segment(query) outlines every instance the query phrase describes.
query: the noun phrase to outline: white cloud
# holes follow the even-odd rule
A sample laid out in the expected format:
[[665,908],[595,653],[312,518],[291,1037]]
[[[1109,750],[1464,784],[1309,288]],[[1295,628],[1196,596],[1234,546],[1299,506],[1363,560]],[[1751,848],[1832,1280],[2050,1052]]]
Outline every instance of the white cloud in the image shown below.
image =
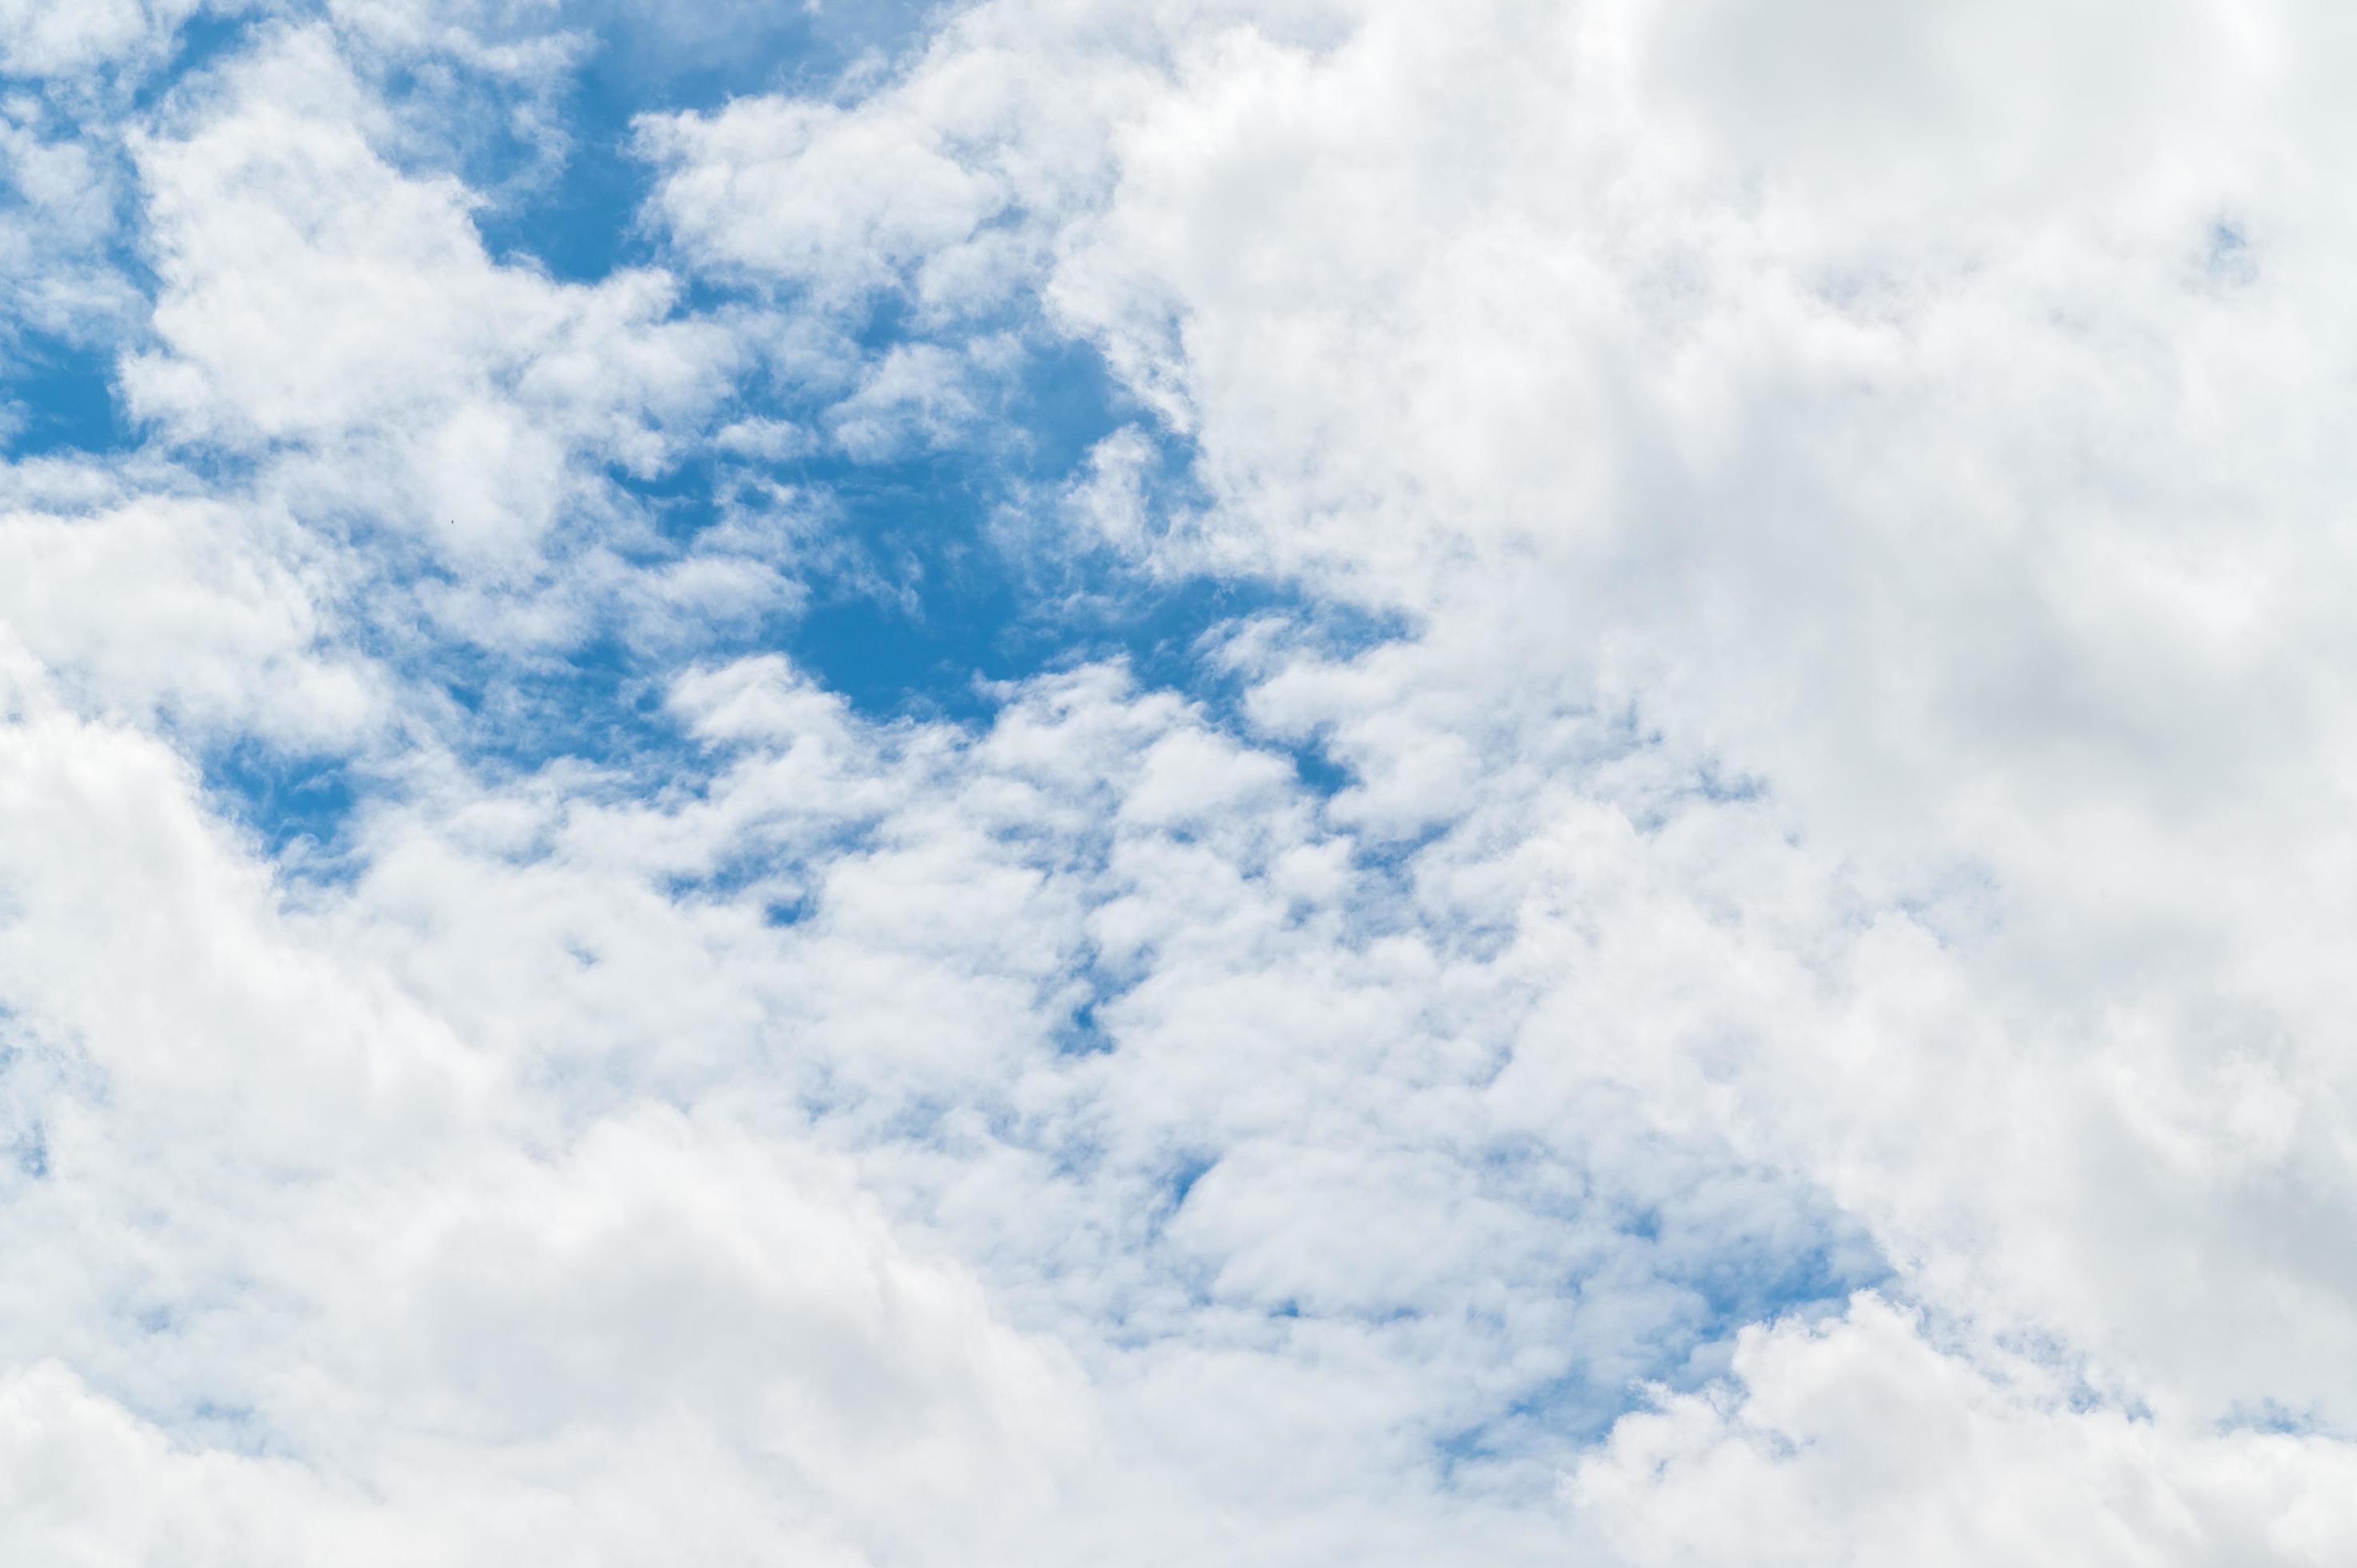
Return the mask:
[[[2329,1562],[2347,1553],[2352,1350],[2347,834],[2341,213],[2312,150],[2340,131],[2334,24],[2296,5],[2056,19],[2028,8],[1178,3],[1145,7],[996,0],[814,99],[760,93],[637,122],[667,266],[567,285],[486,248],[454,147],[549,156],[576,14],[527,5],[344,5],[268,23],[133,117],[124,204],[110,141],[10,107],[8,253],[70,258],[6,301],[24,322],[144,322],[118,366],[137,452],[13,465],[0,499],[0,1169],[2,1540],[27,1560],[307,1562],[359,1541],[393,1561],[1201,1562]],[[976,725],[872,718],[746,630],[800,605],[840,515],[780,468],[1012,448],[1004,388],[1059,334],[1099,349],[1136,406],[1005,532],[1046,581],[1274,585],[1304,607],[1218,626],[1194,648],[1200,702],[1082,656],[995,687]],[[658,671],[615,749],[528,767],[496,701],[462,714],[437,660],[537,670],[602,630]],[[207,801],[206,761],[244,741],[350,760],[363,782],[333,875],[276,863]],[[0,10],[0,51],[81,73],[160,47],[178,14],[102,7],[70,24]],[[423,130],[393,60],[492,88],[512,121]],[[624,484],[712,457],[715,521],[682,542]],[[103,258],[128,210],[151,281]],[[1165,442],[1192,453],[1183,506],[1157,485]]]
[[[1357,775],[1339,818],[1392,838],[1448,830],[1416,862],[1420,889],[1477,896],[1545,999],[1510,1069],[1523,1095],[1550,1077],[1628,1080],[1670,1125],[1715,1127],[1758,1157],[1825,1185],[1941,1308],[2057,1337],[2097,1369],[2104,1394],[2198,1424],[2273,1402],[2345,1421],[2346,1296],[2329,1247],[2357,1199],[2337,1150],[2349,1083],[2331,1044],[2346,1004],[2340,619],[2341,462],[2315,413],[2346,403],[2314,324],[2341,316],[2329,266],[2346,232],[2298,142],[2337,120],[2316,64],[2342,42],[2314,10],[2188,8],[2180,25],[1931,8],[1860,24],[1848,11],[1358,7],[1328,37],[1294,38],[1185,7],[1095,35],[1063,12],[1007,4],[965,18],[858,111],[906,137],[949,136],[977,74],[1099,113],[1028,136],[1048,166],[1104,148],[1110,177],[1006,190],[1055,318],[1094,339],[1135,390],[1197,439],[1216,504],[1168,541],[1172,562],[1248,568],[1416,618],[1419,636],[1353,659],[1278,651],[1253,663],[1252,713],[1278,735],[1318,737]],[[1775,805],[1686,810],[1650,844],[1639,824],[1660,801],[1609,783],[1622,713],[1691,771],[1762,780]],[[1017,66],[985,41],[1027,27],[1043,42]],[[995,141],[966,156],[978,178],[1019,161]],[[690,248],[713,245],[687,211],[658,203]],[[715,260],[780,267],[742,236]]]
[[15,76],[71,79],[145,56],[145,64],[167,52],[180,25],[203,7],[204,0],[85,0],[70,5],[48,5],[42,0],[0,0],[0,66]]
[[166,714],[207,730],[242,729],[289,744],[349,742],[371,727],[384,699],[365,666],[327,647],[313,585],[334,570],[283,516],[167,489],[160,493],[115,495],[103,507],[0,513],[0,620],[8,638],[87,694],[90,706],[121,714]]
[[154,317],[160,348],[127,361],[123,377],[132,409],[183,441],[253,452],[296,443],[306,458],[284,482],[312,510],[358,506],[455,564],[506,575],[530,572],[561,510],[593,497],[598,463],[649,474],[666,467],[677,446],[667,426],[696,420],[718,394],[733,349],[714,325],[672,319],[675,287],[662,274],[627,273],[597,286],[562,285],[487,258],[457,181],[401,174],[369,144],[382,118],[322,30],[274,34],[187,109],[187,134],[143,139],[137,150],[149,208],[150,244],[164,286]]
[[2011,1561],[2325,1563],[2335,1560],[2356,1526],[2347,1447],[2266,1433],[2190,1434],[2113,1410],[2074,1409],[2068,1380],[2035,1362],[2009,1357],[1997,1369],[1942,1353],[1904,1314],[1867,1294],[1840,1320],[1814,1332],[1794,1326],[1748,1332],[1734,1361],[1739,1383],[1709,1395],[1683,1395],[1622,1423],[1609,1446],[1567,1477],[1565,1498],[1604,1530],[1620,1560],[1636,1563],[1975,1563]]
[[974,231],[1008,204],[988,172],[969,169],[944,145],[945,130],[916,116],[853,115],[828,104],[764,98],[743,101],[717,117],[683,116],[651,123],[641,131],[648,155],[677,167],[658,198],[674,231],[701,257],[830,291],[871,289],[894,281],[900,270],[954,246],[961,253],[975,243]]

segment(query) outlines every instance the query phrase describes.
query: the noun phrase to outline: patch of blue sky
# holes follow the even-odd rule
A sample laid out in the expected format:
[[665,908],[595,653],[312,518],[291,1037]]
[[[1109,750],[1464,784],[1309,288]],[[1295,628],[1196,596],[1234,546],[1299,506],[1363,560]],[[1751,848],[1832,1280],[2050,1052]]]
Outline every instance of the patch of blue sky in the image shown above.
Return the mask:
[[1463,1487],[1484,1468],[1512,1462],[1549,1444],[1586,1445],[1601,1437],[1620,1416],[1643,1403],[1637,1380],[1598,1380],[1583,1369],[1551,1379],[1514,1399],[1490,1417],[1434,1438],[1429,1444],[1432,1462],[1444,1486]]
[[233,7],[199,9],[180,23],[167,68],[142,82],[135,104],[145,109],[181,79],[221,61],[241,48],[264,19],[263,11]]
[[1827,1218],[1823,1240],[1799,1248],[1775,1245],[1770,1240],[1739,1239],[1731,1244],[1717,1240],[1684,1278],[1706,1307],[1695,1343],[1723,1343],[1741,1326],[1798,1315],[1813,1317],[1833,1310],[1857,1291],[1888,1284],[1894,1275],[1887,1261],[1860,1231]]
[[275,859],[299,859],[316,870],[331,862],[342,848],[343,834],[358,797],[350,763],[340,757],[296,755],[247,737],[214,747],[205,758],[205,781],[210,792],[231,819],[254,833]]
[[1167,1214],[1174,1215],[1182,1208],[1196,1185],[1213,1169],[1217,1162],[1213,1159],[1196,1155],[1182,1159],[1168,1177]]
[[1113,1034],[1104,1027],[1097,1014],[1103,999],[1092,991],[1069,1011],[1057,1028],[1054,1043],[1059,1055],[1072,1057],[1109,1054],[1118,1043]]
[[73,342],[49,334],[20,329],[10,334],[0,349],[0,449],[15,460],[75,451],[97,455],[123,450],[132,444],[133,434],[114,393],[113,347]]
[[674,665],[651,658],[609,628],[571,646],[528,653],[462,643],[437,643],[402,673],[414,682],[432,682],[454,709],[438,736],[466,762],[491,779],[518,778],[554,765],[585,763],[599,770],[627,791],[640,796],[692,784],[699,775],[704,748],[681,731],[666,703]]
[[[1607,1261],[1565,1278],[1564,1295],[1577,1300],[1609,1279],[1603,1299],[1650,1301],[1651,1312],[1624,1325],[1621,1343],[1594,1348],[1586,1360],[1525,1390],[1488,1417],[1435,1439],[1433,1460],[1446,1477],[1464,1466],[1529,1451],[1534,1434],[1572,1444],[1591,1442],[1649,1400],[1648,1384],[1687,1391],[1725,1374],[1736,1335],[1746,1326],[1795,1316],[1813,1320],[1837,1312],[1855,1292],[1889,1285],[1894,1273],[1869,1236],[1828,1201],[1760,1173],[1736,1185],[1765,1200],[1727,1211],[1708,1201],[1697,1211],[1632,1199],[1600,1172],[1584,1172],[1564,1151],[1528,1144],[1497,1149],[1482,1166],[1498,1197],[1519,1209],[1584,1224],[1609,1214],[1617,1240]],[[1655,1180],[1691,1159],[1670,1146],[1653,1147],[1640,1166]]]
[[[1040,507],[1095,442],[1133,417],[1086,348],[1060,344],[1036,358],[998,412],[997,434],[987,441],[863,462],[834,447],[762,467],[761,478],[813,507],[825,537],[792,564],[805,596],[801,605],[711,633],[691,654],[705,660],[781,651],[866,717],[986,724],[1006,684],[1094,660],[1125,660],[1143,683],[1186,692],[1219,722],[1241,725],[1239,682],[1202,655],[1205,635],[1245,618],[1274,613],[1338,625],[1331,636],[1355,644],[1391,631],[1368,617],[1346,628],[1284,584],[1146,575],[1103,555],[1071,554],[1050,575],[1002,528],[1008,508]],[[447,651],[449,689],[469,710],[496,714],[500,725],[483,737],[512,765],[627,742],[662,747],[646,726],[666,725],[655,691],[683,656],[677,646],[643,647],[609,634],[534,664]],[[725,516],[724,487],[742,471],[706,454],[653,479],[609,476],[646,513],[670,549],[686,549]],[[1339,788],[1342,775],[1311,741],[1297,760],[1313,789]],[[776,404],[746,412],[806,417],[809,409]]]
[[564,12],[566,23],[593,34],[595,51],[586,64],[621,102],[653,110],[708,109],[737,96],[773,91],[823,91],[852,67],[882,60],[955,8],[932,0],[865,0],[852,5],[779,4],[777,0],[572,0]]
[[46,1101],[60,1086],[57,1056],[23,1028],[11,1010],[0,1005],[0,1195],[17,1182],[48,1180],[51,1174],[51,1153],[43,1109]]
[[[1272,579],[1144,573],[1079,536],[1055,512],[1055,495],[1103,438],[1125,426],[1146,433],[1157,452],[1146,481],[1147,510],[1164,515],[1207,501],[1194,485],[1190,446],[1160,431],[1111,380],[1095,350],[1082,343],[1038,343],[999,407],[988,443],[876,465],[825,453],[797,464],[791,478],[830,498],[844,518],[843,538],[860,546],[848,569],[812,580],[813,604],[789,630],[783,650],[870,716],[935,716],[978,722],[994,709],[990,687],[1090,661],[1120,659],[1142,685],[1184,693],[1222,726],[1243,732],[1243,681],[1204,654],[1207,636],[1254,617],[1276,616],[1329,653],[1357,651],[1407,629],[1386,618],[1318,602],[1295,585]],[[1341,788],[1346,777],[1313,736],[1286,746],[1306,785],[1324,795]],[[879,352],[890,341],[870,332],[864,346]]]
[[[0,1039],[0,1189],[5,1189],[11,1175],[23,1180],[42,1181],[50,1175],[50,1155],[46,1124],[38,1113],[39,1089],[27,1088],[22,1068],[27,1052],[16,1045]],[[10,1024],[10,1015],[0,1008],[0,1029]]]
[[[560,100],[566,128],[565,144],[542,178],[511,188],[500,202],[479,211],[476,221],[489,254],[500,263],[532,265],[562,281],[591,284],[623,267],[650,264],[655,259],[653,240],[635,220],[648,190],[649,170],[630,154],[627,111],[603,102],[585,84]],[[511,149],[519,156],[531,156],[519,143]]]
[[[2345,1442],[2357,1435],[2348,1428],[2322,1420],[2313,1408],[2297,1408],[2274,1400],[2237,1402],[2212,1424],[2220,1434],[2250,1434],[2298,1437],[2320,1435]],[[2149,1412],[2134,1412],[2131,1418],[2150,1420]]]
[[676,901],[742,903],[758,894],[761,923],[774,929],[801,925],[819,911],[827,868],[836,861],[870,852],[876,844],[876,819],[854,818],[823,831],[797,832],[790,848],[759,843],[725,855],[709,872],[673,875],[662,884],[665,896]]
[[[1600,1440],[1620,1418],[1652,1404],[1657,1389],[1688,1392],[1726,1375],[1736,1336],[1746,1326],[1793,1316],[1813,1319],[1835,1314],[1854,1292],[1889,1282],[1889,1270],[1872,1251],[1840,1240],[1791,1251],[1741,1237],[1727,1240],[1727,1253],[1689,1268],[1653,1238],[1625,1231],[1657,1278],[1656,1289],[1636,1293],[1652,1302],[1653,1316],[1636,1324],[1631,1339],[1523,1391],[1489,1415],[1433,1439],[1431,1460],[1446,1482],[1461,1483],[1469,1472],[1551,1445],[1586,1445]],[[1583,1281],[1566,1281],[1566,1295],[1582,1294]],[[1624,1280],[1607,1298],[1620,1301],[1628,1293]]]

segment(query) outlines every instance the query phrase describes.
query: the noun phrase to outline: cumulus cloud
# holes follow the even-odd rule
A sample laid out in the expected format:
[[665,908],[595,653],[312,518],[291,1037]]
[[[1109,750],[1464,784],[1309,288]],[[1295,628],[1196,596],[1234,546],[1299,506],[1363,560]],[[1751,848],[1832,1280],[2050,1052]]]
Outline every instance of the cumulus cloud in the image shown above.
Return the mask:
[[180,27],[203,7],[204,0],[91,0],[90,4],[60,7],[40,4],[38,0],[11,0],[0,8],[0,62],[11,76],[70,80],[145,57],[145,62],[169,52]]
[[1606,1533],[1623,1560],[1638,1563],[1790,1563],[1902,1560],[1930,1563],[2059,1560],[2079,1563],[2330,1563],[2352,1530],[2348,1449],[2261,1431],[2187,1433],[2126,1412],[2074,1410],[2069,1381],[2035,1359],[1963,1360],[1923,1340],[1920,1324],[1867,1294],[1841,1321],[1815,1333],[1795,1325],[1747,1330],[1734,1361],[1738,1391],[1670,1398],[1657,1411],[1626,1418],[1607,1445],[1566,1479],[1566,1497]]
[[371,98],[336,55],[331,36],[317,29],[273,34],[193,102],[188,134],[146,140],[139,147],[156,265],[164,284],[153,323],[160,345],[124,368],[130,407],[183,441],[241,451],[296,443],[341,471],[313,483],[377,487],[361,500],[374,516],[405,523],[436,549],[498,564],[537,543],[580,484],[574,468],[587,458],[646,472],[665,463],[664,421],[689,416],[716,395],[728,348],[708,324],[669,321],[673,286],[661,274],[629,274],[595,287],[566,285],[490,260],[468,218],[466,191],[448,178],[404,175],[370,145]]
[[[1097,341],[1136,393],[1200,441],[1200,472],[1222,500],[1164,547],[1415,615],[1422,635],[1353,657],[1241,644],[1267,733],[1318,742],[1354,777],[1333,808],[1386,834],[1558,834],[1534,772],[1595,753],[1576,714],[1621,714],[1693,762],[1699,793],[1769,791],[1778,809],[1720,808],[1808,838],[1750,851],[1771,887],[1727,886],[1726,907],[1794,920],[1693,1017],[1709,966],[1639,957],[1625,908],[1584,940],[1610,952],[1590,991],[1564,940],[1524,915],[1516,937],[1552,952],[1557,1041],[1631,1008],[1624,1072],[1675,1122],[1705,1114],[1760,1157],[1828,1185],[1943,1310],[2048,1335],[2096,1363],[2113,1397],[2207,1421],[2271,1403],[2323,1413],[2349,1323],[2320,1236],[2351,1196],[2329,1146],[2345,1090],[2330,1047],[2340,971],[2314,944],[2348,922],[2337,856],[2336,631],[2299,607],[2341,567],[2329,510],[2340,461],[2298,413],[2337,400],[2292,324],[2332,313],[2310,264],[2340,234],[2282,137],[2330,108],[2285,39],[2325,37],[2330,24],[2296,6],[2118,32],[1938,10],[1874,19],[1733,7],[1686,20],[1637,8],[1368,8],[1318,38],[1189,11],[1135,52],[1018,6],[970,18],[876,102],[896,125],[982,59],[990,27],[1036,26],[1071,103],[1133,83],[1083,140],[1115,149],[1113,182],[1029,198],[1025,220],[1053,231],[1039,285],[1054,317]],[[1563,1070],[1534,1039],[1510,1070],[1537,1079]],[[1656,961],[1664,973],[1651,1007],[1627,991]]]
[[[685,9],[668,44],[651,7],[335,2],[221,12],[218,48],[176,62],[193,6],[0,11],[0,62],[37,86],[0,105],[9,331],[71,344],[120,414],[111,446],[9,456],[0,487],[0,1420],[5,1543],[27,1561],[184,1562],[1428,1563],[2314,1562],[2348,1554],[2354,1412],[2349,995],[2340,266],[2348,224],[2314,149],[2340,131],[2338,23],[2299,4],[2055,16],[2026,7],[1189,0],[1154,6],[986,0],[916,27]],[[839,611],[843,562],[877,577],[878,497],[902,498],[905,625]],[[568,282],[490,228],[609,223],[629,263]],[[986,615],[936,689],[881,701],[908,639]],[[726,36],[779,57],[699,99]],[[251,779],[305,779],[307,816]]]

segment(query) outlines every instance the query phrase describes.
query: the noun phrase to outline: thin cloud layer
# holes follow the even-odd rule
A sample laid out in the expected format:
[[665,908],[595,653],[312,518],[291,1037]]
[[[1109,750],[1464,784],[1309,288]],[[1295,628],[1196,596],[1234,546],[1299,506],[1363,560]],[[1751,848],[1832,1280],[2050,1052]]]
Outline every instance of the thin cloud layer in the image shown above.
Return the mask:
[[995,0],[938,12],[294,0],[0,10],[0,1546],[27,1563],[2338,1563],[2357,1544],[2352,1159],[2349,772],[2343,217],[2327,166],[2351,39],[2323,9],[1924,7]]

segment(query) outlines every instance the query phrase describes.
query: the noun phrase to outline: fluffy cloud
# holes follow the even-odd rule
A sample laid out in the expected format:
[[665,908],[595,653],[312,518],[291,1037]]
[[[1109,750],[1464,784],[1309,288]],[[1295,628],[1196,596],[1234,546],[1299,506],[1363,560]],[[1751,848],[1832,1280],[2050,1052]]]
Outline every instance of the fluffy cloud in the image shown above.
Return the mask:
[[[1142,49],[1047,11],[1001,5],[968,18],[873,101],[877,124],[963,124],[940,95],[986,59],[994,29],[1037,28],[1060,102],[1112,105],[1085,133],[1049,121],[1038,159],[1110,145],[1111,180],[1015,197],[1049,259],[1039,282],[1054,318],[1096,340],[1139,396],[1196,438],[1218,506],[1181,516],[1165,549],[1412,614],[1420,635],[1350,659],[1264,640],[1239,646],[1267,734],[1319,744],[1355,778],[1333,808],[1386,836],[1448,832],[1418,866],[1482,832],[1518,837],[1539,886],[1613,890],[1610,914],[1566,926],[1518,910],[1512,943],[1552,990],[1508,1071],[1535,1090],[1581,1039],[1674,1126],[1703,1119],[1760,1158],[1826,1185],[1940,1310],[2087,1356],[2108,1397],[2201,1423],[2281,1406],[2339,1421],[2349,1316],[2328,1248],[2356,1195],[2337,1149],[2347,1084],[2331,1046],[2345,983],[2327,947],[2350,920],[2340,843],[2340,632],[2318,587],[2346,570],[2331,509],[2342,462],[2310,414],[2344,396],[2309,323],[2338,317],[2323,270],[2341,231],[2284,137],[2333,113],[2300,49],[2330,25],[2294,6],[2134,31],[2140,68],[2117,71],[2119,29],[1931,11],[1874,19],[1730,6],[1688,20],[1641,8],[1367,7],[1318,37],[1295,15],[1248,27],[1208,8],[1170,10]],[[1624,714],[1691,763],[1698,793],[1770,791],[1779,808],[1698,811],[1714,853],[1637,886],[1680,913],[1653,928],[1598,870],[1593,811],[1558,798],[1598,746],[1581,714]]]
[[160,349],[124,366],[131,409],[184,442],[244,451],[293,443],[339,470],[311,484],[377,488],[354,499],[374,518],[406,524],[435,549],[477,564],[505,565],[538,543],[587,482],[575,468],[592,460],[647,473],[666,464],[665,421],[690,417],[716,397],[729,348],[709,324],[669,321],[673,286],[659,274],[624,274],[596,287],[559,285],[520,267],[493,265],[468,219],[466,191],[449,179],[404,176],[371,147],[371,101],[335,54],[331,34],[314,29],[271,35],[193,102],[188,135],[143,141],[139,149],[156,266],[164,283],[153,322]]
[[148,61],[171,50],[180,27],[203,7],[204,0],[90,0],[89,4],[62,7],[43,5],[38,0],[10,0],[0,7],[0,61],[11,76],[70,80],[144,56]]
[[1634,1563],[1810,1563],[1825,1562],[2328,1563],[2352,1530],[2348,1450],[2266,1432],[2187,1433],[2121,1412],[2076,1410],[2069,1382],[2035,1360],[1965,1361],[1943,1353],[1887,1303],[1867,1294],[1842,1321],[1815,1333],[1795,1326],[1747,1330],[1734,1361],[1739,1392],[1675,1398],[1620,1423],[1609,1444],[1566,1480],[1566,1498],[1605,1531],[1621,1559]]
[[[653,24],[630,5],[285,5],[135,102],[123,86],[171,57],[182,11],[0,17],[9,70],[56,80],[8,113],[9,252],[65,258],[5,296],[19,328],[93,345],[123,413],[123,449],[13,459],[0,503],[0,1420],[11,1552],[32,1560],[990,1563],[2337,1561],[2351,1541],[2352,1311],[2347,836],[2339,206],[2309,148],[2339,132],[2333,22],[2294,5],[2056,19],[2027,8],[1191,3],[1143,6],[991,0],[806,91],[675,97],[743,18],[702,6],[634,61],[594,63]],[[898,486],[946,566],[1056,585],[973,653],[962,721],[854,702],[795,623],[864,551],[862,498]],[[640,262],[571,283],[486,240],[599,139],[640,159]],[[1017,427],[1026,376],[1077,345],[1113,384],[1071,427]],[[1232,610],[1114,656],[1082,618],[1209,586]],[[253,758],[341,780],[307,839],[223,763]],[[643,96],[633,126],[566,124],[589,72]],[[882,586],[916,623],[956,615],[949,571]]]

